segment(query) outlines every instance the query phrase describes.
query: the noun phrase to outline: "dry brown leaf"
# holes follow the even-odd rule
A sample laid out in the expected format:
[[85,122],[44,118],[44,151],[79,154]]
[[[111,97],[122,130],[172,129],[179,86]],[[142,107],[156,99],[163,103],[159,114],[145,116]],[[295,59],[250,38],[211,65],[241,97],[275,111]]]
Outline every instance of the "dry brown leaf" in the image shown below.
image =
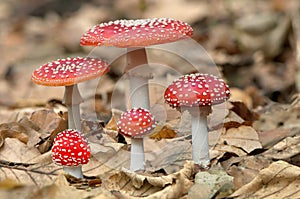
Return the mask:
[[256,177],[249,183],[239,189],[233,193],[230,197],[235,198],[295,198],[300,198],[300,191],[299,187],[300,181],[299,177],[300,175],[300,168],[287,163],[283,161],[279,161],[272,163],[269,167],[264,169],[260,171]]
[[16,138],[20,140],[22,142],[26,144],[28,141],[28,135],[27,135],[24,133],[25,129],[17,123],[5,123],[0,125],[0,136],[1,138],[0,147],[2,147],[6,138]]
[[264,157],[271,159],[278,160],[288,160],[292,157],[300,154],[300,135],[297,135],[293,137],[288,137],[284,139],[275,145],[265,152],[263,153]]
[[79,199],[90,198],[96,196],[99,198],[115,199],[115,197],[108,191],[100,187],[96,189],[88,190],[90,191],[76,189],[75,187],[69,185],[69,184],[64,175],[59,175],[55,182],[45,186],[36,191],[32,193],[30,198],[37,199],[59,198],[60,199],[78,198]]
[[40,110],[33,112],[30,118],[31,121],[39,127],[42,131],[43,132],[51,133],[54,132],[59,132],[67,128],[67,121],[52,110],[48,109],[42,109],[44,110]]
[[163,140],[144,139],[144,143],[146,158],[146,169],[153,172],[157,170],[162,169],[168,174],[176,172],[183,166],[186,161],[192,159],[191,154],[191,141],[187,140],[183,137],[184,138],[162,139]]
[[267,160],[261,156],[244,156],[242,157],[233,157],[229,159],[222,162],[221,164],[224,168],[228,174],[234,177],[234,185],[235,189],[239,188],[244,185],[250,182],[257,174],[261,169],[268,167],[271,161]]
[[283,128],[288,129],[300,127],[300,108],[292,108],[290,109],[286,106],[282,107],[279,105],[275,105],[270,107],[272,108],[259,116],[261,117],[259,119],[253,123],[253,127],[257,130],[261,131],[265,131],[272,130],[278,128]]
[[115,130],[116,132],[117,128],[117,123],[115,117],[116,116],[112,116],[111,118],[105,127],[107,129],[111,130]]
[[0,164],[0,168],[1,172],[0,175],[0,179],[4,179],[8,178],[16,181],[22,184],[42,186],[52,181],[53,177],[55,177],[57,169],[60,168],[53,164],[51,159],[50,152],[48,155],[48,159],[43,159],[39,163],[36,159],[41,157],[41,153],[35,147],[27,145],[14,138],[6,138],[3,146],[0,150],[0,158],[1,156]]
[[233,105],[231,109],[233,111],[240,116],[243,120],[247,121],[252,122],[258,119],[259,117],[260,116],[256,113],[252,111],[246,106],[247,105],[242,102],[236,101],[231,101],[232,106]]
[[238,147],[244,150],[248,153],[249,153],[256,149],[261,149],[262,147],[261,143],[259,141],[258,135],[256,131],[251,127],[247,126],[241,126],[237,128],[231,128],[226,131],[225,135],[222,135],[221,139],[223,143],[226,143],[233,146]]
[[176,136],[176,132],[168,125],[161,126],[157,125],[155,129],[153,131],[151,136],[149,137],[152,139],[158,139],[156,140],[165,139],[175,138]]
[[257,132],[259,137],[260,142],[261,142],[263,147],[267,149],[270,148],[281,140],[287,137],[290,137],[300,134],[300,129],[298,128],[286,129],[282,128],[278,128],[276,129],[264,131],[259,131]]
[[181,170],[175,173],[165,176],[155,177],[148,174],[140,174],[132,172],[126,169],[123,169],[110,177],[105,183],[105,187],[110,190],[116,190],[127,195],[138,197],[144,197],[148,196],[148,198],[168,198],[179,197],[187,193],[187,192],[193,183],[191,182],[192,176],[194,172],[194,164],[192,161],[188,161]]
[[246,92],[245,91],[235,87],[231,87],[230,90],[231,95],[230,97],[230,101],[235,102],[243,102],[247,107],[247,108],[251,109],[253,106],[253,102],[251,96]]

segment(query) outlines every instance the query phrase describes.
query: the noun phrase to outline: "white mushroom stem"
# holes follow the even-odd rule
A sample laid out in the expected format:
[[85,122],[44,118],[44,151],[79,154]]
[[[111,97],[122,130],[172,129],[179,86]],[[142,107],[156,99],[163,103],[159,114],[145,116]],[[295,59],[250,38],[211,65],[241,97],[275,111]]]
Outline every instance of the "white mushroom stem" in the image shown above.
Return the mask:
[[192,156],[194,163],[199,165],[205,167],[209,166],[210,162],[209,149],[208,135],[207,120],[207,113],[200,113],[201,109],[202,108],[194,107],[188,107],[187,110],[188,110],[192,117]]
[[126,70],[128,73],[128,75],[130,83],[130,98],[132,107],[140,107],[149,110],[150,106],[149,95],[149,91],[148,80],[152,77],[151,73],[149,69],[146,65],[148,64],[147,56],[145,48],[131,48],[127,50],[127,65]]
[[63,100],[63,103],[67,106],[68,112],[68,128],[73,129],[77,129],[75,130],[81,131],[81,127],[80,108],[79,104],[83,101],[78,88],[77,84],[73,84],[75,85],[66,86],[65,88],[65,92]]
[[144,166],[145,158],[144,151],[143,138],[132,138],[131,141],[131,151],[130,166],[130,170],[133,171],[144,170]]
[[75,167],[67,166],[63,167],[64,172],[65,172],[75,177],[80,179],[83,178],[82,167],[80,164],[79,166]]

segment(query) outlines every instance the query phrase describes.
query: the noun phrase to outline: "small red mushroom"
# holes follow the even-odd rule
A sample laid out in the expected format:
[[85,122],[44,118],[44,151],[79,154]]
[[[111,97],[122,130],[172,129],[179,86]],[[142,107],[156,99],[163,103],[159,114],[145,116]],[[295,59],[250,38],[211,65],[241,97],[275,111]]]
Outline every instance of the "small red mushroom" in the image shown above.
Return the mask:
[[73,58],[59,59],[55,61],[47,63],[41,66],[32,73],[31,80],[35,83],[40,85],[49,86],[65,86],[64,102],[68,109],[68,118],[69,128],[81,130],[79,105],[82,101],[78,88],[77,83],[90,80],[103,75],[107,73],[109,70],[108,64],[104,61],[99,59],[86,57],[75,57]]
[[90,158],[90,148],[87,139],[79,132],[75,130],[71,129],[67,129],[56,136],[52,149],[52,160],[57,164],[63,166],[64,171],[75,177],[79,178],[83,178],[82,170],[81,165],[88,163]]
[[195,74],[191,74],[185,75],[173,81],[167,88],[164,94],[164,98],[166,103],[170,105],[172,108],[176,108],[181,111],[188,110],[192,116],[192,156],[195,163],[206,167],[210,164],[208,140],[207,119],[208,114],[211,112],[211,106],[222,103],[229,99],[230,95],[230,91],[228,85],[221,79],[215,76],[207,74],[202,74],[199,73]]
[[134,108],[122,114],[120,118],[117,123],[118,127],[118,132],[125,136],[130,137],[131,137],[131,154],[130,169],[131,171],[144,170],[144,163],[145,159],[144,154],[143,137],[150,133],[155,127],[155,122],[154,118],[151,113],[147,110],[142,108]]
[[149,102],[148,81],[152,76],[152,75],[148,67],[142,69],[142,71],[134,70],[129,70],[140,66],[148,64],[147,56],[145,48],[147,46],[173,42],[191,37],[193,33],[193,29],[186,23],[178,20],[167,18],[153,18],[151,19],[123,20],[112,21],[96,25],[83,34],[80,41],[80,45],[85,46],[112,46],[122,48],[127,48],[127,63],[126,70],[128,73],[130,84],[130,96],[132,107],[142,107],[146,109],[150,108]]

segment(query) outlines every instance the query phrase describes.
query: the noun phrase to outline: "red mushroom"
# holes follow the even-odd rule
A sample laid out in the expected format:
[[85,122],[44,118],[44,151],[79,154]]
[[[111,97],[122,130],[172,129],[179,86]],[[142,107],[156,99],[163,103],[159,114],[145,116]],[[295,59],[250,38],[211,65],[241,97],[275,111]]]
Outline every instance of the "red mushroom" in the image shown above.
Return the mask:
[[52,149],[52,160],[57,164],[63,166],[64,171],[75,177],[79,178],[83,178],[82,170],[81,165],[88,163],[90,158],[90,148],[86,139],[80,132],[71,129],[67,129],[56,136]]
[[193,32],[192,28],[188,24],[175,19],[163,18],[155,18],[151,19],[121,20],[111,21],[107,23],[102,23],[91,28],[81,37],[80,44],[83,46],[113,46],[121,48],[127,48],[127,64],[126,71],[128,71],[130,82],[130,96],[132,107],[142,107],[146,109],[150,108],[149,102],[148,83],[148,79],[152,77],[152,74],[145,67],[142,71],[134,70],[129,70],[139,66],[144,65],[148,63],[145,47],[152,45],[174,42],[192,36]]
[[144,170],[144,161],[145,159],[144,154],[143,137],[151,132],[155,126],[155,122],[154,118],[151,113],[147,110],[142,108],[134,108],[122,114],[120,118],[117,123],[119,133],[120,133],[125,136],[131,137],[131,154],[130,169],[131,171]]
[[41,66],[32,73],[32,78],[31,78],[34,83],[46,86],[65,86],[64,102],[68,109],[68,122],[69,128],[81,130],[80,117],[79,105],[82,101],[78,88],[77,83],[89,80],[106,74],[109,70],[108,64],[104,61],[99,59],[93,58],[88,58],[76,57],[74,58],[59,59],[55,61],[47,63]]
[[192,116],[192,156],[195,163],[200,165],[206,167],[210,164],[208,139],[207,120],[208,115],[211,111],[211,106],[213,105],[222,103],[229,99],[230,93],[228,85],[221,79],[215,76],[207,74],[202,74],[198,73],[194,74],[185,75],[175,80],[169,85],[164,94],[165,102],[171,106],[171,107],[176,108],[182,111],[188,110]]

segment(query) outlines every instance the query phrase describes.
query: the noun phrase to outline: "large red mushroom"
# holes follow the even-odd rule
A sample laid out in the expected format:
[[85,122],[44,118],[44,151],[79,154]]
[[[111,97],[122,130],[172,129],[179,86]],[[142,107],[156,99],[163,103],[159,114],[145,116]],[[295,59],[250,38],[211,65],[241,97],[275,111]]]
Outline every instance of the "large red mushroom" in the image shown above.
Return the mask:
[[148,80],[153,76],[147,67],[140,67],[141,70],[137,70],[138,65],[139,66],[147,65],[148,63],[145,47],[152,45],[168,43],[173,42],[190,37],[192,36],[193,32],[192,28],[186,23],[178,20],[167,18],[155,18],[151,19],[123,20],[112,21],[96,25],[90,29],[81,37],[80,44],[83,46],[113,46],[121,48],[127,48],[127,65],[126,70],[128,73],[130,84],[130,98],[132,107],[142,107],[146,109],[150,108],[148,88]]
[[144,163],[145,159],[144,152],[143,137],[150,133],[155,127],[155,122],[154,118],[151,113],[147,110],[142,108],[134,108],[122,114],[120,118],[117,123],[118,127],[118,131],[123,135],[131,138],[131,148],[130,169],[131,171],[144,170]]
[[211,106],[222,103],[229,99],[230,95],[230,91],[228,85],[221,79],[213,75],[196,73],[197,74],[190,74],[182,76],[172,82],[167,88],[164,94],[165,102],[171,106],[172,108],[176,108],[180,111],[188,110],[192,117],[192,157],[194,162],[204,167],[208,167],[210,163],[209,150],[208,136],[207,121],[207,117],[211,112]]
[[87,140],[80,132],[71,129],[67,129],[57,135],[54,141],[52,149],[52,160],[57,164],[63,166],[64,171],[77,178],[83,178],[82,169],[82,165],[88,163],[90,158],[90,148]]
[[68,128],[74,129],[81,130],[80,113],[79,104],[83,101],[78,88],[77,83],[87,81],[106,74],[109,70],[108,64],[104,61],[96,58],[82,57],[75,57],[73,58],[59,59],[55,61],[46,63],[35,70],[32,74],[31,80],[35,83],[40,85],[49,86],[65,86],[65,91],[63,101],[68,109]]

